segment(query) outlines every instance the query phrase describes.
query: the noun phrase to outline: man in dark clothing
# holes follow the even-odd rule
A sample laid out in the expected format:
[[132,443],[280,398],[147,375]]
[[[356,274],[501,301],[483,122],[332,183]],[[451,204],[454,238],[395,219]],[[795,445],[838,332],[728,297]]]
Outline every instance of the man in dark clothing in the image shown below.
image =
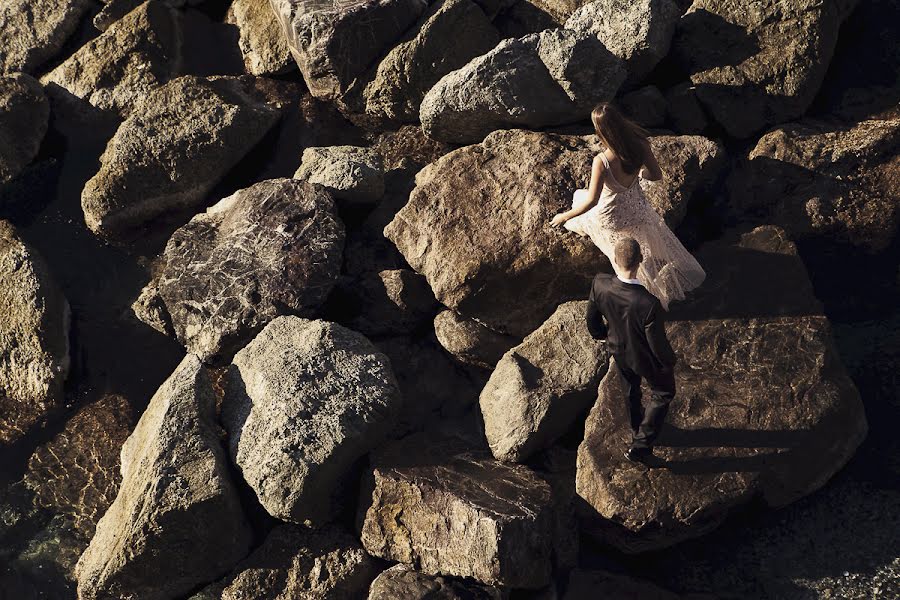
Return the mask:
[[[599,273],[593,280],[586,316],[588,329],[595,339],[606,339],[608,348],[627,386],[633,442],[625,455],[629,460],[643,462],[652,457],[652,446],[659,433],[675,393],[674,368],[676,357],[666,337],[664,325],[664,312],[658,299],[642,286],[636,278],[638,268],[643,259],[639,245],[633,238],[625,238],[616,244],[613,265],[617,275]],[[641,402],[641,378],[646,380],[651,391],[651,399],[644,411]]]

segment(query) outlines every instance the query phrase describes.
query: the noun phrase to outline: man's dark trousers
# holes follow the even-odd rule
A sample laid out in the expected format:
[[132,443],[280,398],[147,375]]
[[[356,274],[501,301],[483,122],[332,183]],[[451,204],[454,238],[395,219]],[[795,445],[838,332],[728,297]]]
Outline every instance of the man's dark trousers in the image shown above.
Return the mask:
[[637,449],[650,448],[658,436],[667,414],[670,403],[675,395],[675,384],[674,371],[663,372],[658,374],[653,381],[647,380],[651,391],[651,398],[645,410],[642,405],[641,376],[623,364],[622,359],[614,356],[618,370],[625,382],[629,405],[631,428],[633,433],[631,447]]

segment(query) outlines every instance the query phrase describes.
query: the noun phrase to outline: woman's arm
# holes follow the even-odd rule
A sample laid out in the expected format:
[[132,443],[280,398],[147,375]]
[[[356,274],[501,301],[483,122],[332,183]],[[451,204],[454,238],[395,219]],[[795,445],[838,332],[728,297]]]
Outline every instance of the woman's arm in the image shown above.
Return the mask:
[[581,202],[574,206],[569,210],[554,216],[551,222],[551,226],[558,226],[563,224],[568,220],[578,216],[586,212],[595,205],[599,197],[603,179],[605,172],[605,168],[599,155],[593,159],[592,168],[591,179],[586,196]]
[[663,179],[663,174],[651,147],[649,140],[645,140],[645,151],[644,166],[640,172],[640,177],[649,181],[657,181]]

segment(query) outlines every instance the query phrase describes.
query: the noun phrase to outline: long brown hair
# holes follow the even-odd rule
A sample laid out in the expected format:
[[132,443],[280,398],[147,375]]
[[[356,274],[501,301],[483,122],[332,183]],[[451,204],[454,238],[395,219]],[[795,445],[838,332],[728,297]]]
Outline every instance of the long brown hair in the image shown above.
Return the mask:
[[624,116],[613,104],[604,102],[596,105],[591,114],[591,118],[597,134],[601,139],[621,160],[623,171],[630,174],[636,172],[642,165],[645,159],[643,142],[649,137],[648,132]]

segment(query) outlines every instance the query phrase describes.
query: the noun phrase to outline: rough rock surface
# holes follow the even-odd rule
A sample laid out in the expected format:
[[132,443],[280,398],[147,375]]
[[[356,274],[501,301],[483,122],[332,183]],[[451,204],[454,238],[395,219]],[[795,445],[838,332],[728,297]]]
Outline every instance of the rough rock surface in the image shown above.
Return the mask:
[[336,508],[335,496],[354,462],[385,439],[399,411],[402,399],[388,359],[360,334],[333,323],[286,316],[274,320],[249,344],[236,355],[229,371],[222,418],[228,432],[231,456],[268,513],[285,521],[323,523]]
[[327,192],[311,184],[288,179],[275,179],[257,183],[222,200],[176,231],[169,240],[161,257],[163,265],[157,276],[144,290],[134,308],[138,317],[159,329],[174,334],[187,350],[205,361],[220,363],[228,360],[271,320],[283,314],[314,315],[327,297],[338,278],[344,241],[344,228],[336,214],[333,201]]
[[699,251],[698,259],[707,269],[710,281],[693,300],[674,308],[666,330],[680,361],[676,369],[677,392],[655,451],[661,464],[648,470],[621,457],[630,436],[623,385],[613,366],[601,384],[597,401],[586,423],[584,440],[579,448],[576,487],[587,516],[599,513],[605,520],[587,519],[595,535],[629,553],[664,547],[711,530],[737,508],[757,498],[772,506],[783,506],[821,487],[852,455],[866,434],[866,421],[859,395],[838,359],[829,324],[812,294],[812,287],[794,246],[777,227],[761,227],[730,242],[711,243]]
[[631,86],[640,83],[668,53],[674,32],[682,11],[672,0],[598,0],[583,5],[571,14],[564,26],[573,31],[595,35],[610,52],[624,60],[628,74],[625,84]]
[[426,3],[420,0],[377,0],[370,2],[331,3],[323,6],[301,0],[270,0],[284,32],[290,48],[310,91],[315,97],[327,100],[336,100],[348,91],[357,78],[361,77],[383,54],[396,44],[427,8]]
[[307,147],[303,152],[301,165],[294,175],[295,178],[322,185],[339,201],[349,204],[375,204],[383,197],[385,189],[383,160],[375,149],[353,146]]
[[689,83],[680,83],[665,91],[665,98],[668,105],[668,115],[671,125],[677,133],[686,134],[698,134],[704,131],[709,124],[706,115],[696,95],[696,88]]
[[503,40],[491,51],[470,61],[467,65],[443,77],[423,98],[419,118],[426,133],[436,139],[459,143],[480,142],[492,130],[520,126],[534,128],[571,123],[583,119],[597,102],[611,100],[626,77],[622,61],[607,50],[595,36],[566,29],[550,29],[521,38]]
[[643,127],[657,127],[663,124],[666,117],[667,103],[665,97],[655,85],[648,85],[623,95],[619,100],[620,105],[623,110],[630,118]]
[[21,173],[37,154],[47,130],[50,111],[49,103],[40,84],[28,75],[19,73],[8,75],[0,75],[0,185],[7,183]]
[[225,77],[209,79],[188,76],[175,79],[142,99],[119,128],[100,159],[100,171],[87,182],[82,193],[82,206],[88,227],[96,234],[111,239],[127,237],[131,231],[156,218],[200,205],[208,192],[265,134],[278,121],[279,111],[266,103],[266,98],[250,79]]
[[221,576],[248,551],[252,534],[243,514],[237,491],[230,477],[226,454],[220,442],[215,421],[214,394],[210,380],[199,359],[189,354],[156,393],[121,451],[122,483],[115,501],[97,525],[96,534],[75,568],[80,599],[117,598],[152,600],[182,596],[201,584]]
[[425,275],[439,302],[467,317],[473,317],[499,331],[523,337],[540,325],[562,301],[583,297],[602,260],[602,254],[587,240],[552,229],[549,221],[555,213],[570,208],[573,190],[585,186],[593,154],[600,148],[578,137],[513,130],[493,132],[482,144],[458,149],[424,168],[416,176],[416,188],[384,232],[416,271]]
[[764,135],[749,155],[749,159],[730,181],[730,205],[734,215],[780,225],[797,238],[816,238],[847,243],[874,252],[882,251],[895,240],[900,222],[900,204],[897,199],[900,188],[900,114],[891,118],[866,120],[855,124],[841,124],[807,121],[782,127]]
[[434,318],[434,328],[437,339],[445,350],[461,362],[486,369],[493,369],[504,354],[518,342],[517,338],[497,332],[474,320],[464,318],[452,310],[444,310]]
[[39,67],[58,54],[67,40],[75,31],[80,21],[95,3],[91,0],[8,0],[0,4],[0,45],[3,50],[0,54],[0,73],[8,73],[20,71],[34,74]]
[[679,22],[673,44],[673,53],[677,62],[689,73],[699,99],[719,124],[733,137],[747,137],[766,126],[792,120],[802,115],[810,104],[823,81],[836,44],[840,25],[856,4],[858,0],[838,0],[830,3],[817,0],[755,0],[750,3],[731,0],[696,0]]
[[51,277],[44,260],[20,236],[9,222],[0,220],[0,335],[0,446],[15,442],[63,402],[63,385],[69,370],[69,305]]
[[358,279],[345,278],[338,286],[340,293],[339,299],[332,296],[329,303],[333,305],[337,300],[341,304],[344,320],[349,327],[368,336],[402,335],[411,333],[431,321],[439,306],[424,277],[408,269],[392,269],[364,275]]
[[49,92],[62,100],[75,96],[102,110],[110,111],[126,117],[140,99],[178,75],[182,63],[181,48],[184,43],[184,28],[179,11],[170,8],[162,1],[150,0],[111,25],[105,32],[82,47],[42,79]]
[[225,22],[235,24],[240,30],[239,45],[247,71],[254,75],[271,75],[284,73],[295,67],[291,52],[279,23],[268,0],[236,0],[230,5]]
[[385,450],[375,459],[373,488],[363,492],[360,509],[362,521],[361,540],[367,551],[374,556],[415,565],[423,574],[470,577],[486,584],[526,588],[538,588],[548,583],[551,571],[555,517],[550,486],[525,466],[503,464],[476,452],[447,453],[443,444],[431,440],[423,448],[424,438],[413,436]]
[[593,339],[587,329],[585,318],[587,301],[573,301],[561,305],[546,322],[503,356],[496,366],[480,396],[480,406],[488,442],[495,459],[521,463],[537,451],[548,447],[572,426],[576,418],[590,407],[596,398],[597,387],[606,372],[608,357],[605,343]]
[[368,594],[368,600],[503,600],[503,592],[498,588],[486,586],[464,580],[426,575],[405,564],[398,564],[383,572],[373,581]]
[[[111,25],[131,12],[146,0],[101,0],[103,3],[103,8],[93,17],[93,24],[96,29],[100,31],[106,31]],[[202,3],[206,0],[158,0],[173,8],[179,8],[189,5],[197,5]]]
[[358,540],[335,526],[327,526],[317,531],[291,524],[278,524],[267,536],[263,544],[247,558],[239,563],[230,575],[193,596],[190,600],[265,600],[277,598],[355,600],[363,598],[378,570],[373,559],[366,554]]
[[463,66],[474,58],[491,50],[499,42],[499,36],[482,9],[473,0],[440,0],[432,4],[415,36],[395,46],[379,64],[374,78],[366,87],[364,93],[367,113],[407,122],[418,121],[420,104],[425,95],[441,77]]
[[49,442],[37,448],[28,461],[28,469],[24,479],[25,485],[35,493],[35,504],[59,514],[72,516],[74,526],[87,541],[93,536],[97,522],[113,502],[118,491],[120,479],[120,450],[133,426],[132,408],[124,397],[115,394],[105,396],[81,409],[66,423],[65,428]]

